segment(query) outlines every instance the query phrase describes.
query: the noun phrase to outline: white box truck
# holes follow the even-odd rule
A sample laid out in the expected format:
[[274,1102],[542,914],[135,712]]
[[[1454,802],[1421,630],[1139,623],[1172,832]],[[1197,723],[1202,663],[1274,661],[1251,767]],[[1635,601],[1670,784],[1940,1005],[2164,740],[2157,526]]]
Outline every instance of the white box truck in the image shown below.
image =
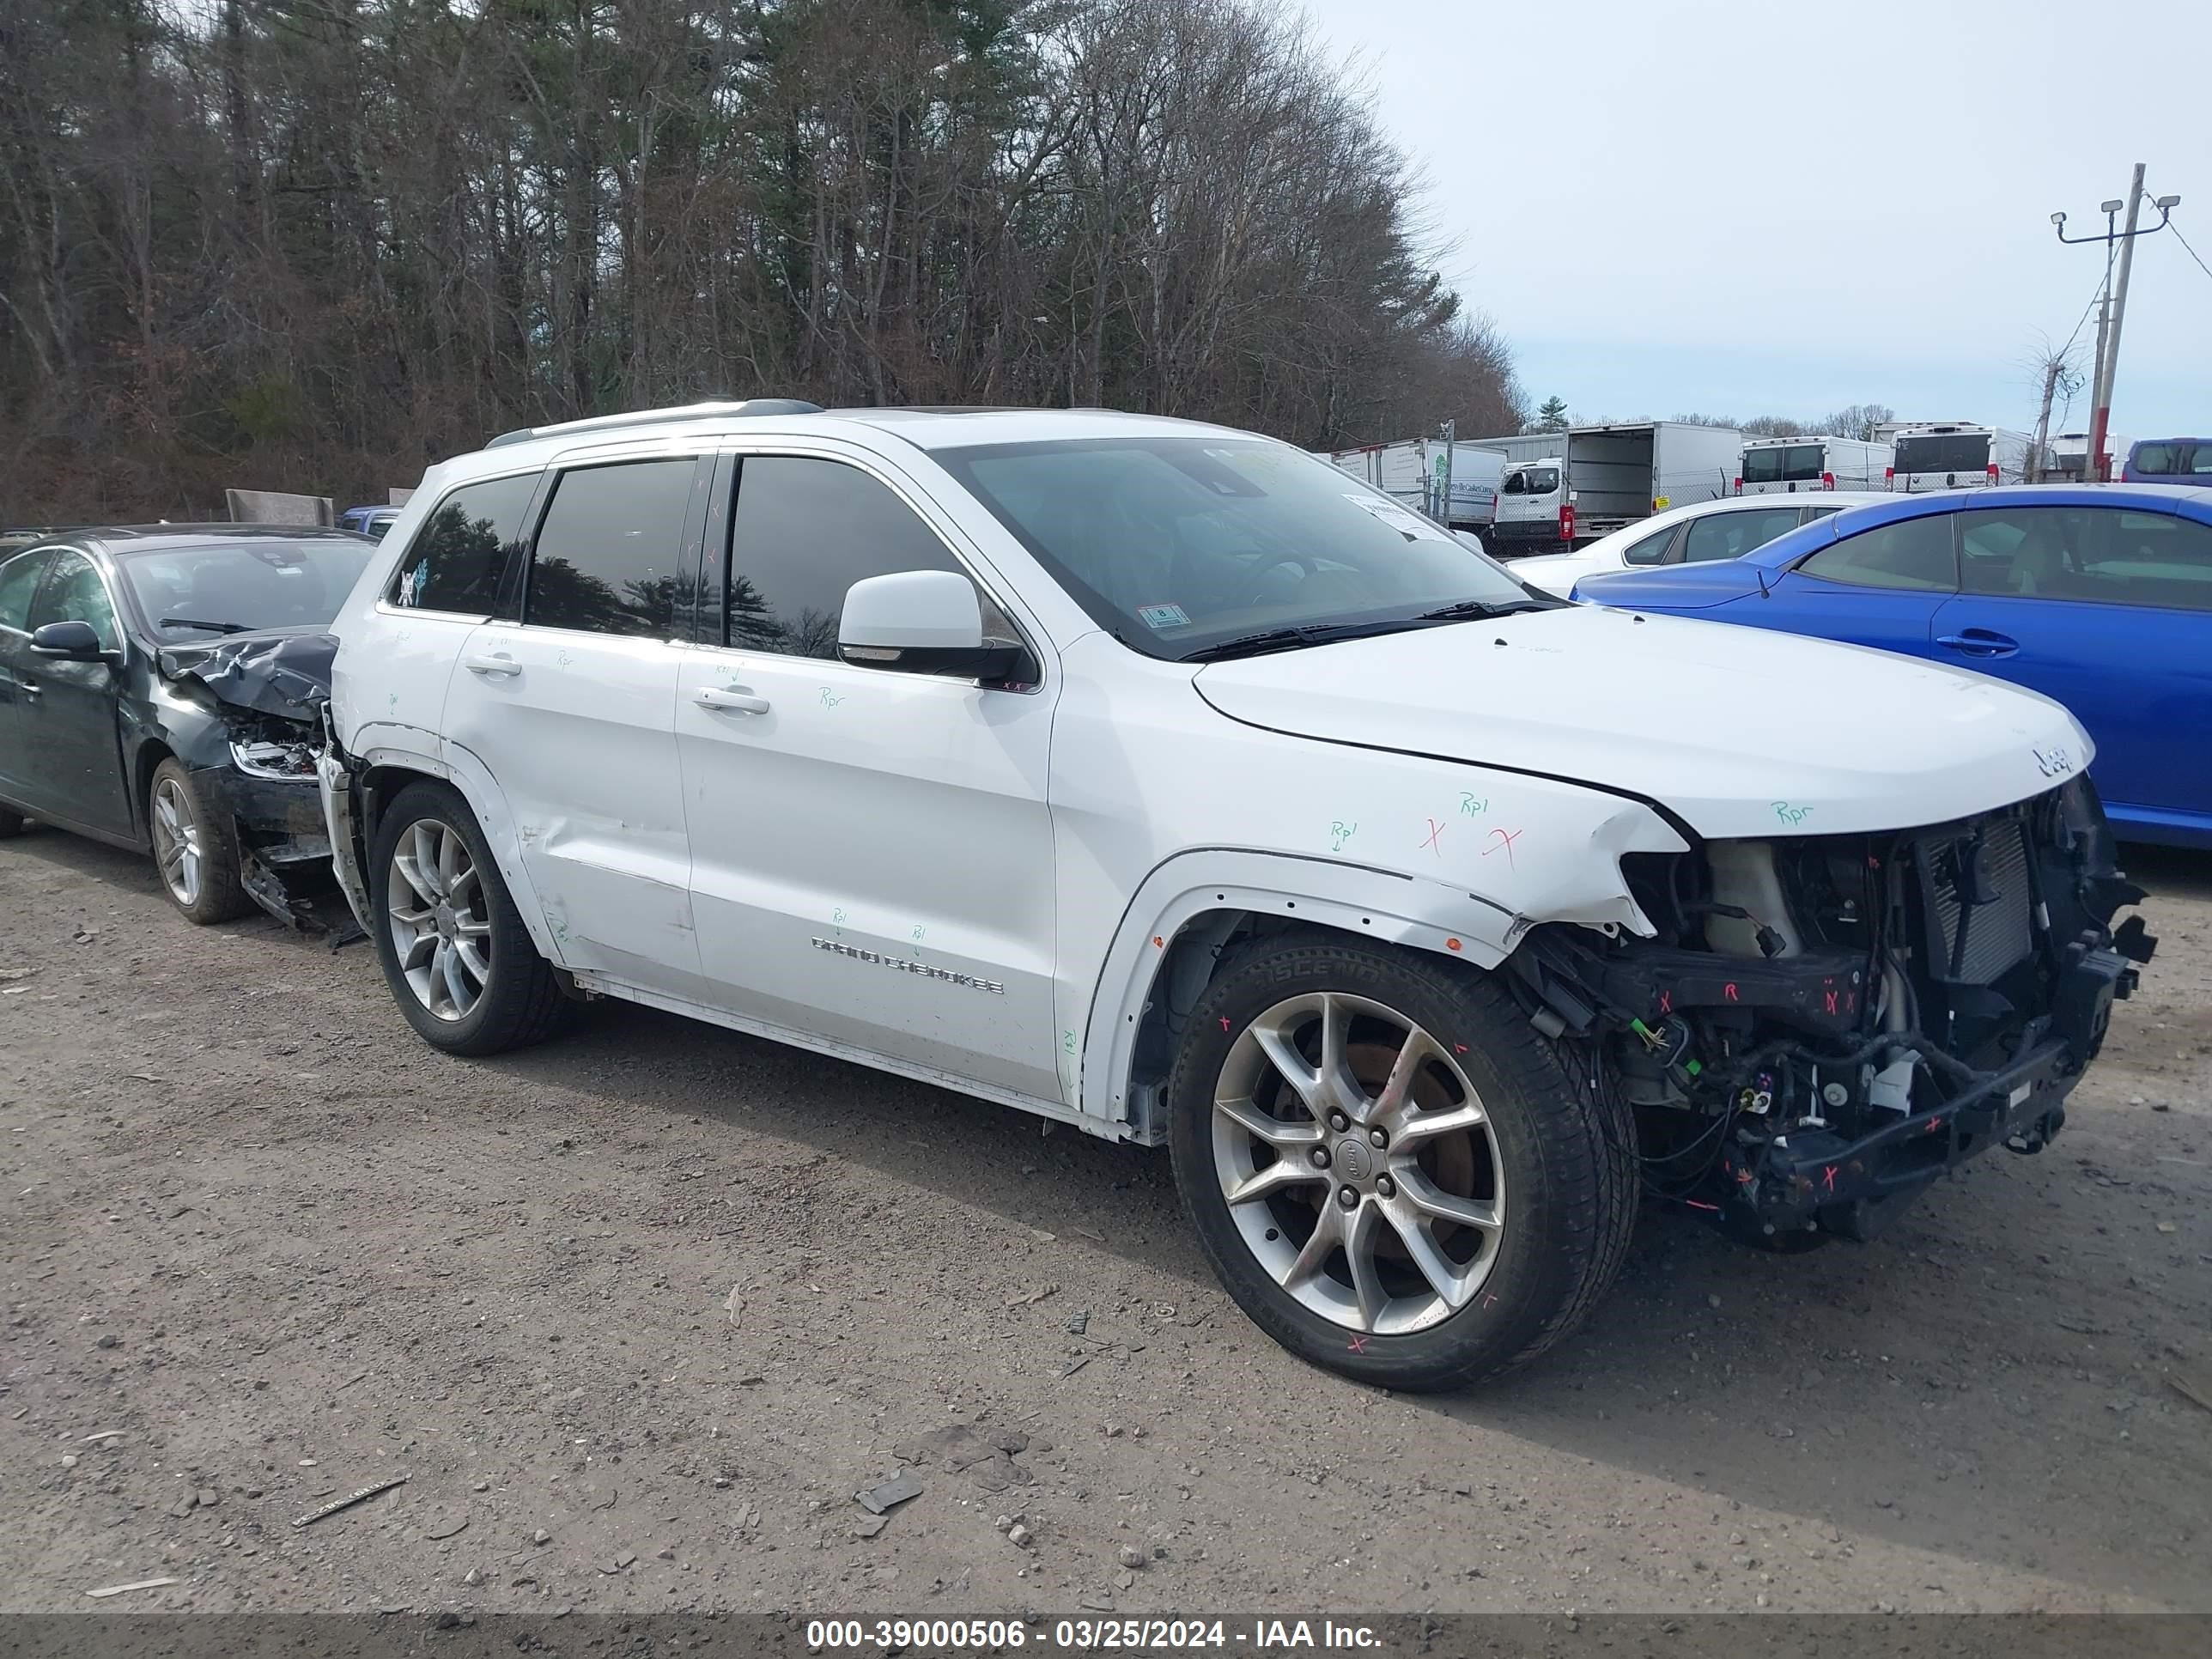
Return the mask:
[[1671,507],[1726,496],[1732,489],[1744,441],[1739,429],[1659,421],[1571,427],[1563,434],[1529,434],[1516,442],[1538,445],[1541,453],[1509,465],[1500,480],[1490,550],[1499,556],[1563,550],[1598,538]]
[[1451,527],[1487,531],[1492,520],[1498,480],[1507,462],[1506,454],[1488,441],[1480,443],[1415,439],[1322,453],[1333,465],[1381,490],[1413,510],[1423,512]]
[[1805,434],[1796,437],[1751,440],[1743,444],[1735,487],[1738,495],[1750,495],[1887,489],[1894,447],[1887,442],[1861,441],[1823,435]]

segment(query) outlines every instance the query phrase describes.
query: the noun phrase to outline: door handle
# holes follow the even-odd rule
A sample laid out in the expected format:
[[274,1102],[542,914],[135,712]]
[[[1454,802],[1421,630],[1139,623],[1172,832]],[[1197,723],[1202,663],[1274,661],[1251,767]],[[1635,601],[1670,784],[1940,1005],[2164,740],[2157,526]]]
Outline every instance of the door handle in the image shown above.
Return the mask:
[[694,695],[694,702],[703,708],[744,714],[766,714],[771,707],[769,700],[751,694],[740,688],[722,689],[709,686],[699,689]]
[[520,665],[508,655],[501,653],[489,655],[473,655],[465,659],[465,665],[469,671],[480,676],[519,676],[521,671]]
[[2001,658],[2015,654],[2020,648],[2019,642],[2009,636],[1988,629],[1968,628],[1957,634],[1939,636],[1936,642],[1948,649],[1967,655],[1984,658]]

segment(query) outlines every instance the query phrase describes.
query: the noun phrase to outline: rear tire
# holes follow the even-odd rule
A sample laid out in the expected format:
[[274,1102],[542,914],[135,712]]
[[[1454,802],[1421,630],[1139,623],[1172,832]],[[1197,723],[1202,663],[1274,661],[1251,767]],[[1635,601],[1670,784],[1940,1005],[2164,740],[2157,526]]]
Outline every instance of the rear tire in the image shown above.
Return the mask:
[[27,822],[25,815],[6,806],[0,806],[0,840],[15,838],[23,833]]
[[1607,1288],[1625,1255],[1638,1204],[1633,1128],[1615,1103],[1581,1097],[1552,1049],[1498,982],[1458,965],[1370,944],[1316,934],[1256,939],[1231,953],[1191,1013],[1169,1083],[1170,1146],[1178,1187],[1215,1273],[1254,1322],[1295,1354],[1358,1381],[1412,1392],[1463,1387],[1533,1359],[1574,1328]]
[[522,922],[469,804],[447,785],[425,781],[410,785],[394,799],[379,823],[369,864],[371,915],[368,922],[389,986],[400,1010],[423,1040],[450,1054],[480,1057],[537,1043],[557,1030],[567,1007],[557,980]]
[[210,806],[191,773],[173,758],[164,758],[155,769],[149,784],[148,822],[154,860],[162,890],[179,913],[197,925],[210,926],[239,919],[256,908],[242,886],[235,823],[228,813]]

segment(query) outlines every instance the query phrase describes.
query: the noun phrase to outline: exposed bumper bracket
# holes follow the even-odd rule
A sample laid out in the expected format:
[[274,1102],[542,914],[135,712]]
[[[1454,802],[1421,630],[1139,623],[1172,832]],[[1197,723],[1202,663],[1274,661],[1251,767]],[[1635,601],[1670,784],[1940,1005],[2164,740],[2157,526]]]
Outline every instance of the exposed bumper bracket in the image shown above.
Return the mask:
[[[1771,1141],[1753,1152],[1732,1148],[1722,1167],[1732,1188],[1728,1203],[1736,1224],[1779,1231],[1844,1218],[1848,1207],[1903,1197],[2008,1137],[2045,1145],[2063,1119],[2063,1101],[2080,1075],[2073,1045],[2062,1036],[2042,1042],[2020,1060],[1926,1112],[1904,1116],[1852,1141],[1826,1130],[1802,1131]],[[1831,1230],[1856,1233],[1848,1224]]]

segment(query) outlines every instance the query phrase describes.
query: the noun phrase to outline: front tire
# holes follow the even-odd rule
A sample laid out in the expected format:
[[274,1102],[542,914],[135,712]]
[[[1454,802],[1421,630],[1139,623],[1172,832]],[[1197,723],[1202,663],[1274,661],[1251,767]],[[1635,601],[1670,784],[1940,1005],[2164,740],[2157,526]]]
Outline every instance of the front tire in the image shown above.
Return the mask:
[[191,773],[173,758],[164,758],[154,770],[149,785],[148,822],[154,860],[163,891],[181,915],[198,926],[215,925],[240,918],[255,908],[242,885],[235,823],[229,815],[206,804]]
[[0,840],[15,838],[23,834],[27,817],[13,809],[0,805]]
[[1610,1102],[1580,1097],[1548,1044],[1497,983],[1458,964],[1318,934],[1255,939],[1230,955],[1192,1012],[1170,1080],[1170,1143],[1177,1184],[1206,1254],[1225,1287],[1253,1321],[1294,1354],[1362,1382],[1413,1392],[1462,1387],[1532,1359],[1576,1327],[1617,1273],[1633,1222],[1638,1192],[1632,1127]]
[[401,790],[379,823],[370,861],[372,928],[388,984],[403,1013],[427,1042],[452,1054],[480,1056],[537,1043],[557,1029],[564,1006],[557,979],[532,942],[509,895],[471,808],[457,791],[426,781]]

